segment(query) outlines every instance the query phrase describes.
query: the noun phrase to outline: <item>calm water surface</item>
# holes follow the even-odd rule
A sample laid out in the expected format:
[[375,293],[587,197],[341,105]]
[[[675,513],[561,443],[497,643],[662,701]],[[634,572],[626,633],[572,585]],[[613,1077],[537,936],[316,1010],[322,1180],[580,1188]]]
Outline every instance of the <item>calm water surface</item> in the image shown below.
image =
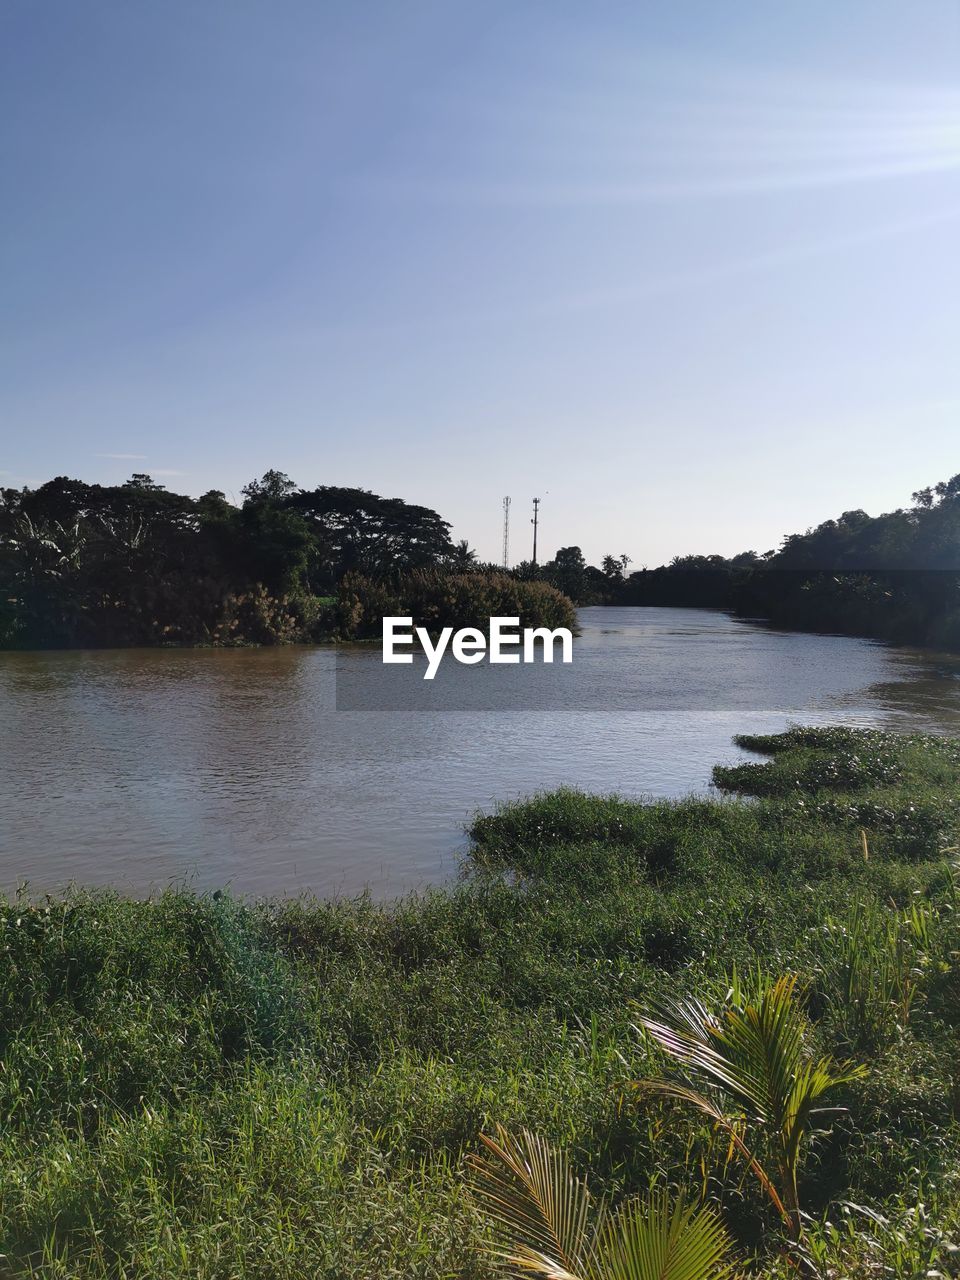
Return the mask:
[[561,783],[631,795],[670,796],[708,788],[711,765],[742,756],[730,741],[735,732],[778,730],[792,721],[848,723],[960,733],[960,661],[893,649],[863,640],[777,632],[707,611],[656,609],[585,609],[573,664],[554,679],[545,669],[442,666],[425,706],[400,711],[377,652],[288,648],[243,651],[157,650],[0,654],[0,882],[6,889],[25,879],[38,891],[68,882],[111,883],[134,892],[186,879],[202,887],[227,884],[244,893],[351,893],[367,886],[380,897],[443,879],[455,872],[463,845],[462,824],[477,807]]

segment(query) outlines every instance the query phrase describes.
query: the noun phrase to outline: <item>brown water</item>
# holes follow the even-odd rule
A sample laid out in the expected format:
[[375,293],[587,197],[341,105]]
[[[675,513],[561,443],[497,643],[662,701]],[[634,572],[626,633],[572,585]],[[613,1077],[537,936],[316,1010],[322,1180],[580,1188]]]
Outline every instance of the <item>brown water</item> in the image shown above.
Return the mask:
[[[378,652],[289,648],[254,650],[148,650],[0,654],[0,882],[6,889],[25,879],[39,892],[72,880],[138,890],[183,880],[255,893],[354,892],[367,885],[380,897],[443,879],[455,872],[469,814],[503,799],[561,783],[631,795],[673,796],[708,787],[711,765],[741,756],[730,740],[735,732],[778,730],[791,721],[838,722],[960,733],[960,663],[855,639],[776,632],[707,611],[655,609],[586,609],[572,665],[555,678],[542,669],[442,666],[424,707],[395,711]],[[463,710],[488,704],[520,709]]]

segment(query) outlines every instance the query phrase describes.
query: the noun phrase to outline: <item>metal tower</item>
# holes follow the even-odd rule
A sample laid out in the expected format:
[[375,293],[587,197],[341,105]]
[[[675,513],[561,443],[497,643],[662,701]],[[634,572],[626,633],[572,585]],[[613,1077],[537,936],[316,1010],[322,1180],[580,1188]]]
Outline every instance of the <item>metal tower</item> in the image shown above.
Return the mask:
[[505,571],[509,568],[509,518],[511,499],[508,495],[503,498],[503,531],[502,554],[502,566]]
[[536,497],[533,500],[533,517],[531,521],[533,528],[533,548],[532,563],[535,568],[537,564],[537,540],[538,526],[540,498]]

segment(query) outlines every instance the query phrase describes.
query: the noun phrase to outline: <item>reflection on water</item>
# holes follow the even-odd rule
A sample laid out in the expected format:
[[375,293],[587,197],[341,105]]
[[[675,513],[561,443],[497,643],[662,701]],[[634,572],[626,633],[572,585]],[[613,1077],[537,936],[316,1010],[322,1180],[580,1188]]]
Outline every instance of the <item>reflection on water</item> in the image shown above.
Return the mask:
[[138,890],[182,879],[249,892],[353,892],[366,885],[382,896],[445,878],[456,868],[464,821],[475,809],[528,791],[564,783],[634,795],[676,795],[706,786],[713,763],[738,757],[730,738],[737,731],[775,731],[793,720],[853,723],[960,733],[960,661],[893,649],[855,639],[776,632],[709,612],[656,609],[587,609],[573,662],[557,681],[541,668],[463,667],[446,661],[429,690],[429,702],[400,711],[386,672],[375,650],[152,650],[0,655],[0,881],[7,889],[23,879],[42,890],[73,880]]

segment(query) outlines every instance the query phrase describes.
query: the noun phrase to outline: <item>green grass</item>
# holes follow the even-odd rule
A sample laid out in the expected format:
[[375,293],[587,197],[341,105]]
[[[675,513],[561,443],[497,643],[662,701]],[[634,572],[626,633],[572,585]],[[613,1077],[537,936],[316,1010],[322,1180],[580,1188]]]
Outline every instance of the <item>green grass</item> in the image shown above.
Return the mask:
[[954,875],[960,742],[838,730],[801,730],[743,743],[769,756],[766,763],[716,771],[719,787],[748,795],[647,804],[564,791],[509,805],[472,823],[473,852],[461,884],[383,907],[366,900],[258,903],[173,891],[143,903],[105,891],[0,905],[0,1276],[235,1278],[487,1277],[476,1216],[464,1192],[463,1159],[493,1122],[527,1126],[564,1145],[595,1187],[618,1196],[646,1189],[653,1177],[713,1199],[759,1275],[785,1276],[757,1189],[724,1169],[725,1146],[695,1116],[652,1100],[624,1104],[618,1085],[658,1068],[654,1052],[632,1029],[639,1008],[668,994],[716,992],[732,968],[800,973],[820,1050],[866,1062],[868,1079],[845,1090],[843,1107],[804,1171],[803,1201],[815,1219],[810,1248],[840,1275],[868,1276],[922,1254],[924,1267],[953,1275],[949,1240],[960,1210],[959,925]]

